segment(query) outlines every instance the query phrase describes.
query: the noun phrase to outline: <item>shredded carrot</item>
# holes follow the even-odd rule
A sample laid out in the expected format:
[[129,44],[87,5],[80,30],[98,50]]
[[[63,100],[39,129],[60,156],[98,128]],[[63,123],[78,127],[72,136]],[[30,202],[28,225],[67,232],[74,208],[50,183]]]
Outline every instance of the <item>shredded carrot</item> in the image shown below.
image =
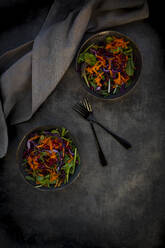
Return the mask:
[[50,175],[50,182],[52,182],[58,178],[58,176],[56,172],[52,172]]
[[37,148],[40,148],[44,146],[46,144],[40,144],[42,145],[37,145]]
[[32,141],[39,138],[40,136],[37,135],[29,139],[29,141]]
[[114,78],[114,82],[118,85],[121,85],[122,81],[121,82],[121,77],[120,72],[118,72],[118,76],[115,80]]
[[62,150],[63,158],[64,156],[64,151],[65,153],[64,146]]
[[69,163],[73,160],[73,156],[72,155],[71,159],[70,159],[66,162]]
[[30,166],[33,171],[34,167],[32,161],[32,159],[30,155],[27,160],[29,165],[30,165]]
[[67,148],[70,142],[68,141],[67,141],[66,146]]

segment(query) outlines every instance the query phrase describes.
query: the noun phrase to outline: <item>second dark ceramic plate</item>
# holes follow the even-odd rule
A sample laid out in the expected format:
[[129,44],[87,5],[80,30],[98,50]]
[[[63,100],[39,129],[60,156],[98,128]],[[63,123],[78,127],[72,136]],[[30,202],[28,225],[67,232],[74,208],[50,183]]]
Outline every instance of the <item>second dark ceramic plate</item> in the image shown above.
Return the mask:
[[83,43],[78,52],[76,59],[76,69],[81,75],[84,69],[83,62],[82,64],[78,64],[78,58],[81,53],[88,47],[92,44],[97,44],[100,42],[101,42],[105,41],[106,37],[110,36],[114,36],[118,38],[124,38],[125,41],[129,41],[131,46],[133,49],[134,61],[136,69],[132,78],[132,82],[131,82],[130,86],[125,89],[124,88],[124,92],[119,91],[117,94],[106,96],[101,95],[96,92],[92,91],[86,84],[84,79],[82,77],[82,83],[83,85],[87,91],[89,93],[99,98],[104,99],[113,100],[118,99],[125,95],[126,95],[134,88],[137,83],[141,72],[142,66],[142,58],[139,50],[136,44],[130,38],[123,34],[115,31],[105,31],[96,34],[92,36]]
[[[50,131],[54,129],[58,129],[58,130],[62,129],[60,127],[48,126],[44,126],[42,127],[38,127],[34,129],[29,132],[24,136],[19,144],[17,151],[16,157],[19,168],[19,170],[21,173],[25,181],[30,184],[37,189],[42,190],[49,190],[49,191],[62,189],[66,187],[76,180],[80,173],[80,163],[75,167],[75,171],[74,174],[69,176],[69,180],[68,183],[64,184],[61,184],[61,186],[56,188],[52,185],[49,187],[47,187],[43,186],[38,188],[35,186],[39,186],[34,182],[36,181],[30,181],[26,179],[26,175],[27,177],[28,175],[24,168],[23,163],[23,154],[29,138],[32,133],[36,133],[40,131]],[[69,131],[68,130],[67,137],[71,139],[74,145],[77,147],[75,140]],[[78,155],[79,153],[77,149]]]

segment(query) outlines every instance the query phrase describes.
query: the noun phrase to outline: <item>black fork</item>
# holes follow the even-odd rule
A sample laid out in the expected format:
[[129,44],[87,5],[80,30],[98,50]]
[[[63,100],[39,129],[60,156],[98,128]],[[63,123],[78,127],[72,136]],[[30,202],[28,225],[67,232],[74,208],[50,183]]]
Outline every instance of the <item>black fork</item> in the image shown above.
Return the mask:
[[78,104],[74,106],[73,105],[73,109],[83,117],[84,117],[86,120],[87,118],[90,123],[91,128],[93,132],[93,136],[94,135],[97,147],[99,158],[102,165],[102,166],[106,166],[107,165],[107,161],[104,154],[98,139],[94,126],[92,120],[90,120],[88,119],[90,112],[87,112],[87,111],[83,109],[83,105],[81,103],[80,105]]
[[124,139],[120,137],[104,126],[99,122],[96,120],[93,114],[91,103],[90,105],[87,99],[88,98],[84,98],[83,103],[84,104],[78,103],[72,108],[83,117],[89,121],[95,123],[101,127],[107,132],[116,140],[125,148],[128,149],[132,147],[130,143]]

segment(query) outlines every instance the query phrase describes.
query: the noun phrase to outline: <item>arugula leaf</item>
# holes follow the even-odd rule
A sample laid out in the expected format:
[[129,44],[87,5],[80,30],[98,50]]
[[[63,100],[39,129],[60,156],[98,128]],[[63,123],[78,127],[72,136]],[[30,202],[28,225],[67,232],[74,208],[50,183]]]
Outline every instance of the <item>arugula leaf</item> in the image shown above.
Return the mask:
[[65,185],[67,182],[67,178],[65,176],[64,183]]
[[50,184],[56,184],[57,180],[53,180],[55,181],[50,182]]
[[130,78],[125,85],[125,88],[127,88],[131,85],[132,81]]
[[84,62],[84,53],[81,53],[78,58],[78,63],[80,63]]
[[34,169],[32,172],[33,177],[36,178],[36,171]]
[[44,180],[44,176],[36,176],[36,180],[40,182],[42,182]]
[[61,134],[62,138],[63,137],[68,133],[68,130],[62,127]]
[[100,92],[98,92],[104,96],[109,96],[109,94],[107,90],[100,90]]
[[50,175],[46,175],[45,178],[46,179],[50,179]]
[[109,36],[107,37],[106,38],[106,43],[110,43],[114,40],[113,39],[111,36]]
[[70,143],[73,141],[69,138],[62,137],[62,139]]
[[44,140],[45,136],[43,135],[41,135],[39,141],[39,142],[43,140]]
[[65,152],[64,159],[66,161],[70,159],[70,158]]
[[51,133],[54,134],[59,134],[59,131],[57,130],[52,130]]
[[132,47],[128,47],[127,49],[123,49],[123,54],[126,55],[130,55],[128,54],[132,53],[133,50]]
[[90,80],[90,83],[94,89],[95,91],[97,87],[97,85],[93,82],[95,81]]
[[89,49],[90,48],[94,46],[94,44],[89,45],[82,53],[81,52],[78,58],[78,63],[81,63],[85,61],[85,57],[84,56],[85,54]]
[[[68,163],[66,162],[62,169],[64,170],[66,175],[65,174],[65,178],[64,182],[65,184],[68,183],[69,179],[69,176],[70,174],[73,175],[75,171],[76,161],[77,158],[79,163],[80,163],[80,159],[79,155],[77,151],[77,150],[76,146],[74,152],[74,157],[72,161]],[[70,158],[68,155],[68,160],[70,160]]]
[[40,152],[41,156],[47,156],[47,152],[43,151],[44,152]]
[[97,50],[99,48],[104,48],[104,46],[94,45],[93,44],[93,48]]
[[74,156],[73,165],[70,169],[70,174],[72,174],[73,176],[75,169],[76,162],[77,152],[77,148],[75,148]]
[[94,55],[87,52],[84,54],[84,61],[88,64],[92,66],[94,66],[96,62],[96,57]]
[[126,72],[128,76],[133,76],[134,72],[134,69],[132,65],[131,59],[128,59],[127,65],[126,68]]
[[69,180],[69,176],[71,168],[74,166],[74,162],[73,159],[70,163],[66,163],[63,167],[64,170],[66,175],[65,180],[66,178],[66,182],[67,184]]
[[36,179],[41,185],[48,185],[46,186],[50,187],[50,179],[49,181],[50,176],[48,174],[47,176],[43,177],[45,176],[37,176]]
[[133,55],[132,52],[130,56],[131,64],[132,68],[135,69],[135,67],[133,59]]
[[121,47],[117,47],[116,49],[110,49],[110,51],[114,53],[115,52],[119,53],[119,52],[123,50]]
[[41,155],[40,158],[38,159],[40,159],[42,163],[44,163],[44,159]]
[[25,180],[26,179],[29,181],[34,181],[35,183],[35,179],[31,176],[25,176]]
[[132,76],[133,76],[135,67],[133,59],[133,54],[131,53],[128,58],[127,66],[126,67],[126,71],[127,75]]
[[39,159],[44,163],[44,157],[47,156],[47,152],[41,152],[40,155]]

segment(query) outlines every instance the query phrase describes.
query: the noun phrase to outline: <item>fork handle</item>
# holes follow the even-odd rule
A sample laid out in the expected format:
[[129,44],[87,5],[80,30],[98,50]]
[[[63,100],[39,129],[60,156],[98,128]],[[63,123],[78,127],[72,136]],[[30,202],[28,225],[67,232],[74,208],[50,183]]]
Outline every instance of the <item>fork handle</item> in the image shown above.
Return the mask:
[[92,122],[90,122],[91,127],[94,135],[97,146],[99,158],[102,165],[102,166],[106,166],[107,165],[107,161],[100,145],[96,132],[94,126]]
[[132,147],[132,146],[129,142],[115,134],[107,128],[97,121],[94,121],[94,123],[95,123],[101,127],[106,131],[115,139],[125,148],[128,149]]

